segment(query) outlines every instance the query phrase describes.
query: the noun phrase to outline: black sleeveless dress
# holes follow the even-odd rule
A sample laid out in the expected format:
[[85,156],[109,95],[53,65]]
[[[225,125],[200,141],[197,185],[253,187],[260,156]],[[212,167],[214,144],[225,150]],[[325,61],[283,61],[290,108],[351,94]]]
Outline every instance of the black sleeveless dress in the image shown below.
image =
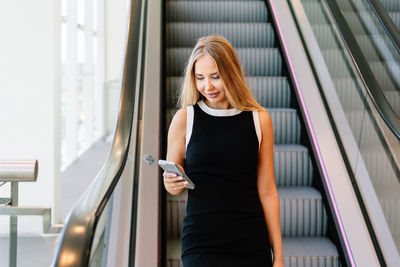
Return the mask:
[[261,267],[272,266],[271,252],[265,220],[257,189],[257,169],[259,144],[252,112],[232,109],[228,110],[221,110],[211,109],[202,101],[193,106],[193,124],[186,151],[185,168],[188,175],[196,185],[195,190],[188,190],[188,199],[181,237],[182,257],[184,267]]

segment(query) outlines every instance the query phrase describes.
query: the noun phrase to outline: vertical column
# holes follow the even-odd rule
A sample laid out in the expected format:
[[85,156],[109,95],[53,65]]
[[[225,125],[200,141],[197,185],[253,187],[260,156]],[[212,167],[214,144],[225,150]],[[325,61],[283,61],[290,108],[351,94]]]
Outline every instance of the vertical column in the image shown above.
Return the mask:
[[77,142],[78,138],[78,111],[77,78],[77,53],[76,49],[77,45],[77,9],[76,0],[70,0],[68,3],[67,26],[67,55],[66,78],[66,111],[66,159],[67,165],[73,161],[76,157],[78,152]]
[[106,114],[104,114],[105,106],[104,102],[105,100],[105,90],[104,86],[105,76],[105,40],[104,36],[105,18],[104,0],[92,0],[97,3],[97,8],[94,8],[95,16],[94,15],[93,27],[96,33],[96,44],[97,49],[94,49],[94,71],[95,75],[94,86],[96,92],[95,103],[95,124],[96,138],[103,136],[105,133],[105,119]]
[[94,138],[94,95],[93,80],[94,76],[93,65],[93,6],[93,0],[85,0],[85,17],[84,21],[85,27],[84,26],[85,42],[84,72],[83,89],[83,93],[84,105],[83,109],[84,117],[84,148],[86,149],[95,141]]
[[[17,216],[10,216],[10,231],[9,252],[9,266],[12,267],[16,267],[17,265],[17,222],[18,224]],[[18,206],[18,182],[11,182],[11,206]]]

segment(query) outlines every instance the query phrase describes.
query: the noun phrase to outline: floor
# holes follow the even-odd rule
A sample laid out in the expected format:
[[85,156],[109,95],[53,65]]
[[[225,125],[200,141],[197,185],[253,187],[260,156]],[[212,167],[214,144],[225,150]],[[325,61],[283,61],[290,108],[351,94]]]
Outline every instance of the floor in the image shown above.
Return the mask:
[[[62,215],[64,221],[66,219],[74,204],[94,178],[106,160],[111,144],[110,139],[100,141],[94,145],[76,161],[69,166],[62,174]],[[50,266],[53,257],[58,235],[42,235],[40,236],[19,236],[17,242],[18,246],[17,251],[17,267],[45,267]],[[9,237],[0,237],[0,267],[4,267],[8,266],[9,254]]]

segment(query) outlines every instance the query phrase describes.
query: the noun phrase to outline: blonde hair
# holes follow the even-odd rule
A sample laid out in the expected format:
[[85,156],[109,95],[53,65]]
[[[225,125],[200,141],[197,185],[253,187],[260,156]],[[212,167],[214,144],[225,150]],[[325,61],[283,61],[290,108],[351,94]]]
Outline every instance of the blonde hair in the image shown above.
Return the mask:
[[203,98],[197,89],[195,80],[194,69],[195,63],[197,59],[206,54],[212,57],[216,63],[220,76],[224,84],[228,101],[235,108],[245,111],[256,110],[258,111],[265,110],[254,98],[244,79],[244,73],[234,50],[228,40],[220,36],[214,35],[210,35],[199,39],[192,52],[185,69],[185,74],[179,97],[180,108],[184,108],[187,106],[193,105]]

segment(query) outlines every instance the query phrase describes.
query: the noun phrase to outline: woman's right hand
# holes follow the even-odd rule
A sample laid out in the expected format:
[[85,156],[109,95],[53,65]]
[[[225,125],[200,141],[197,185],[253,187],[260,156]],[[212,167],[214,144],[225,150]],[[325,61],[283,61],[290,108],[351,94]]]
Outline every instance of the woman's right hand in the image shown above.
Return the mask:
[[177,176],[177,174],[173,173],[165,172],[165,170],[163,174],[164,180],[164,185],[166,189],[170,194],[175,195],[181,194],[184,190],[188,183],[182,176]]

